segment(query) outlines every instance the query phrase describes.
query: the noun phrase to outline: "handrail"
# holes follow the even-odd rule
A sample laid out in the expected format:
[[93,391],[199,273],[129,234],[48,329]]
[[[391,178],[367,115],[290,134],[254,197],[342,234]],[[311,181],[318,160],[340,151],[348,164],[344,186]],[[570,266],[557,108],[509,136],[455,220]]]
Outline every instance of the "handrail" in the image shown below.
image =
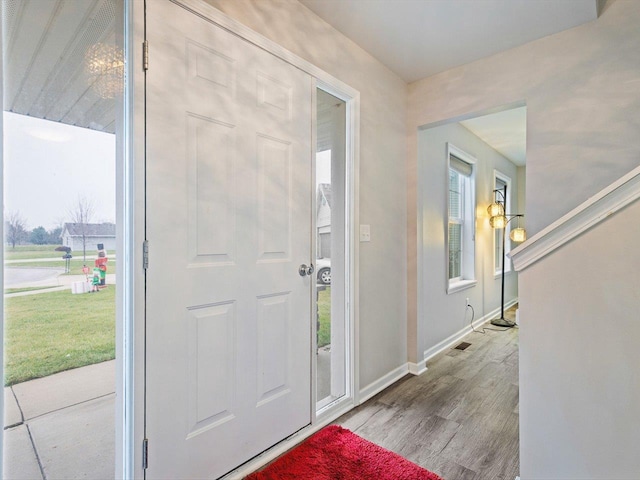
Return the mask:
[[507,254],[513,261],[515,271],[521,271],[548,255],[560,247],[588,230],[619,210],[640,198],[640,166],[633,170],[599,192]]

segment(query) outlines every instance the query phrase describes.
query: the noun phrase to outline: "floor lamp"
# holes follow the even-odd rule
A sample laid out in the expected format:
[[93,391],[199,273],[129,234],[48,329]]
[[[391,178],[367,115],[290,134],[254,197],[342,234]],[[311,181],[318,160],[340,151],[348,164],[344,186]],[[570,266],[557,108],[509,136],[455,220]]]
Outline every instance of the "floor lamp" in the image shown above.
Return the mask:
[[503,229],[502,240],[502,267],[501,290],[501,317],[491,320],[491,324],[503,327],[512,327],[516,324],[504,318],[504,302],[505,280],[505,272],[506,254],[505,250],[506,238],[506,228],[508,223],[517,217],[518,227],[511,230],[510,237],[513,242],[522,242],[526,240],[526,230],[519,225],[520,218],[525,216],[522,214],[510,214],[506,213],[507,185],[504,185],[503,190],[497,189],[493,191],[494,195],[494,202],[488,208],[491,227],[495,229]]

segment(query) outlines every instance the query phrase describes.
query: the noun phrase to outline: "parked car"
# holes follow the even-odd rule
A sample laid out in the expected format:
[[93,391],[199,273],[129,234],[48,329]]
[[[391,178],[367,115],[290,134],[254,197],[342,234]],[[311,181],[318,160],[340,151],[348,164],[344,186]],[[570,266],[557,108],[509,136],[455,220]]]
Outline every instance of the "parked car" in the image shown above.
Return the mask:
[[331,260],[326,258],[316,259],[316,263],[317,279],[318,283],[325,285],[331,284]]

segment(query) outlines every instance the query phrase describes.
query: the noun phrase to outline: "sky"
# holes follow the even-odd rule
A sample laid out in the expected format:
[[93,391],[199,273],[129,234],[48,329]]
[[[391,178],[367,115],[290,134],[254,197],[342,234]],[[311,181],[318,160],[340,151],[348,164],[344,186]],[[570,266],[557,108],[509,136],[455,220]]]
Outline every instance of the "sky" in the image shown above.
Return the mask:
[[4,203],[5,215],[18,211],[26,222],[28,231],[41,225],[48,230],[70,221],[69,211],[80,195],[93,200],[95,213],[91,222],[115,222],[115,135],[16,114],[4,112]]
[[322,183],[331,184],[331,150],[325,150],[316,154],[316,191],[318,185]]

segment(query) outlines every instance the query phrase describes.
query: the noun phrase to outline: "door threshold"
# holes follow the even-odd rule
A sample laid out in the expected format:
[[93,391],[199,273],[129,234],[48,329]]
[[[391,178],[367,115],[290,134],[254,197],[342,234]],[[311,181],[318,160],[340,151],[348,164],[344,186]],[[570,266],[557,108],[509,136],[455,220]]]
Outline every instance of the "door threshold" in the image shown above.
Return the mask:
[[301,429],[262,453],[220,478],[219,480],[240,480],[271,462],[289,450],[301,443],[306,439],[341,416],[353,409],[355,405],[352,398],[346,398],[341,402],[337,403],[332,409],[321,416],[316,418],[316,422]]

